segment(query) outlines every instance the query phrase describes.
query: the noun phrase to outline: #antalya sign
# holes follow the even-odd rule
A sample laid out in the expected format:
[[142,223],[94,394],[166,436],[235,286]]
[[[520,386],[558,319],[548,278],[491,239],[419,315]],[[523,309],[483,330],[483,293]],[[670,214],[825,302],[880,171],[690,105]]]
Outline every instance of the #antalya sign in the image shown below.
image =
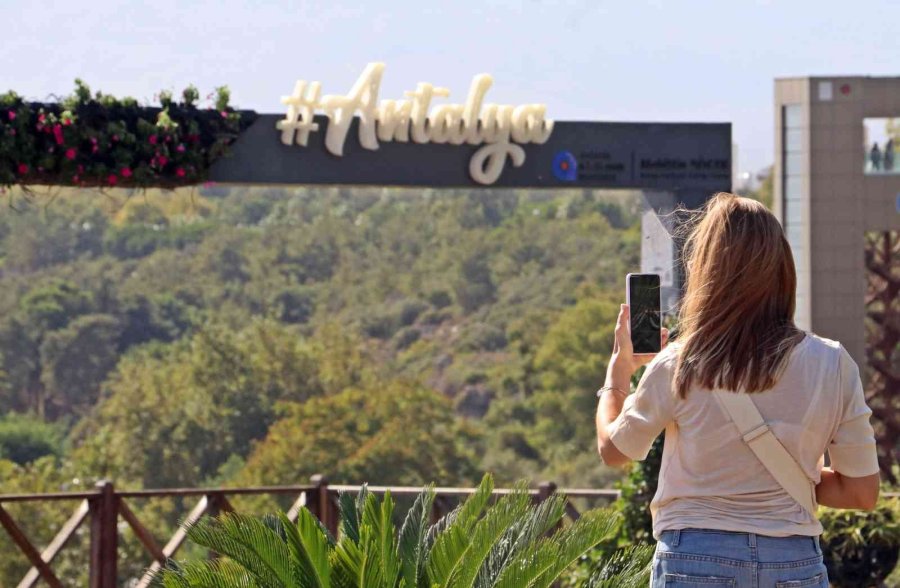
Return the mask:
[[319,125],[314,120],[315,111],[320,111],[329,119],[324,144],[330,153],[341,157],[354,115],[359,115],[359,143],[366,149],[377,150],[380,142],[442,143],[479,146],[469,162],[469,174],[474,181],[486,185],[494,184],[500,176],[508,158],[516,168],[525,162],[525,152],[521,144],[546,142],[553,130],[553,121],[545,118],[546,108],[544,104],[508,105],[484,104],[484,97],[493,83],[491,75],[481,74],[474,77],[465,104],[441,104],[429,109],[433,98],[449,96],[449,90],[420,82],[416,90],[405,92],[406,99],[377,101],[385,64],[370,63],[347,95],[321,95],[321,83],[298,81],[291,96],[282,97],[281,102],[289,107],[286,116],[276,124],[284,144],[306,146],[310,134],[319,131]]

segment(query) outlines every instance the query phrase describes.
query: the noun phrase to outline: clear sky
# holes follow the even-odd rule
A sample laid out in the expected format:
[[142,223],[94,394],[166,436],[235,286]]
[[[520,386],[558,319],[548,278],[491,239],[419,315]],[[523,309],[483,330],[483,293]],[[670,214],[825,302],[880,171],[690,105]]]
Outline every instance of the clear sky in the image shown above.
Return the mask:
[[290,92],[296,79],[321,80],[324,93],[346,93],[368,61],[387,63],[381,98],[399,98],[421,80],[446,87],[462,103],[474,73],[491,73],[496,81],[487,98],[502,103],[544,102],[556,120],[669,121],[733,121],[741,170],[756,170],[773,162],[773,77],[813,75],[900,75],[900,0],[619,0],[525,1],[455,0],[442,2],[317,0],[305,2],[212,0],[156,0],[152,2],[101,0],[0,0],[5,25],[0,41],[0,90],[10,89],[35,100],[71,92],[75,76],[105,92],[152,101],[155,92],[197,84],[203,94],[220,84],[231,86],[235,106],[280,113],[279,97]]

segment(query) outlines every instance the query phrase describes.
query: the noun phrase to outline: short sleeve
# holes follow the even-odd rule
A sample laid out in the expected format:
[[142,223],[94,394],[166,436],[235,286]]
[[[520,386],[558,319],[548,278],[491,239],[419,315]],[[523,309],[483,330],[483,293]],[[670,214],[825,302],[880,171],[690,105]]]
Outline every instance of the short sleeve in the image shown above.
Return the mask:
[[874,431],[870,421],[871,410],[866,404],[862,383],[860,378],[858,366],[843,347],[841,347],[839,384],[842,401],[842,408],[839,424],[828,448],[832,468],[837,472],[850,477],[861,477],[876,474],[879,470],[877,458]]
[[645,459],[655,439],[674,418],[674,402],[669,371],[666,367],[666,361],[655,361],[649,364],[635,392],[627,397],[624,403],[622,413],[608,426],[609,437],[615,447],[622,453],[631,459],[639,461]]

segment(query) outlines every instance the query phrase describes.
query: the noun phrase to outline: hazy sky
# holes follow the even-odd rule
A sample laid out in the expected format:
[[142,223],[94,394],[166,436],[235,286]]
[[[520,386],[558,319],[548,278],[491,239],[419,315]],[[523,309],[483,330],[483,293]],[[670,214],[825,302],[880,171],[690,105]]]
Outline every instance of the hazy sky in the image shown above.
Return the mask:
[[446,87],[461,103],[474,73],[491,73],[496,81],[487,98],[504,103],[544,102],[556,120],[667,121],[732,121],[742,170],[757,170],[773,160],[772,94],[774,77],[839,74],[900,75],[900,0],[747,0],[494,2],[487,0],[348,2],[337,0],[301,2],[157,0],[153,2],[98,0],[0,0],[3,22],[0,91],[9,88],[34,100],[69,93],[77,76],[101,91],[151,100],[159,89],[179,90],[193,82],[203,94],[220,84],[231,86],[234,105],[264,112],[281,112],[279,97],[290,92],[296,79],[322,80],[324,93],[345,93],[368,61],[387,62],[381,98],[396,98],[422,80]]

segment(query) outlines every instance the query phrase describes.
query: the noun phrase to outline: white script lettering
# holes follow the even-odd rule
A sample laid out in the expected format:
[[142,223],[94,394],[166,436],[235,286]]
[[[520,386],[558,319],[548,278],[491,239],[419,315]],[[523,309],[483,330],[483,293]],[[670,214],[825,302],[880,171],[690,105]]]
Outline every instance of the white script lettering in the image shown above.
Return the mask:
[[362,148],[378,150],[380,141],[482,145],[470,159],[469,172],[472,179],[481,184],[492,184],[499,179],[508,158],[516,168],[525,162],[525,150],[519,145],[530,143],[541,144],[547,141],[553,129],[553,121],[545,118],[546,108],[543,104],[509,105],[483,104],[484,97],[493,83],[492,77],[486,74],[476,75],[472,82],[465,104],[440,104],[430,109],[432,99],[449,97],[449,90],[420,82],[415,91],[405,93],[405,100],[377,100],[385,64],[370,63],[346,96],[332,95],[320,96],[320,84],[298,81],[291,96],[282,97],[281,102],[289,107],[286,117],[277,123],[283,144],[307,146],[310,133],[319,131],[319,127],[314,121],[315,110],[321,110],[329,119],[325,140],[326,150],[341,157],[354,115],[360,116],[359,141]]

